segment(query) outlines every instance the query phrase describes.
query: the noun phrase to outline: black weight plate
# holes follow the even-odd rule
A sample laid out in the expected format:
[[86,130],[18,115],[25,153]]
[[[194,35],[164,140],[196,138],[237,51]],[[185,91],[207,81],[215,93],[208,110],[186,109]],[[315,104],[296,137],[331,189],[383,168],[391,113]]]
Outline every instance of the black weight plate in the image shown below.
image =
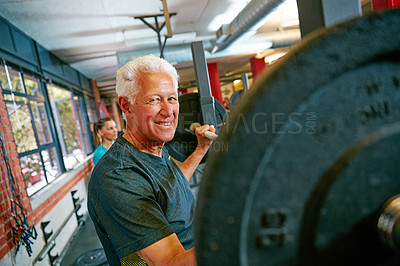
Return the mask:
[[[194,121],[204,125],[201,110],[199,94],[197,93],[188,93],[182,95],[178,98],[180,106],[179,109],[179,119],[177,128],[173,139],[165,145],[168,150],[169,154],[178,161],[183,162],[187,157],[191,155],[197,146],[197,139],[195,135],[189,131],[191,125]],[[226,111],[222,104],[219,101],[215,100],[215,105],[216,118],[217,124],[222,124],[224,120],[226,115]],[[218,134],[218,128],[216,128],[217,132]]]
[[75,266],[82,266],[91,265],[93,266],[98,265],[96,266],[105,265],[107,262],[107,260],[103,249],[96,249],[87,252],[78,257],[78,258],[75,262]]
[[200,187],[196,217],[195,238],[196,254],[199,265],[373,265],[388,263],[397,259],[396,255],[378,242],[374,222],[377,209],[389,198],[400,191],[400,124],[400,9],[377,13],[317,32],[306,38],[268,72],[264,72],[231,113],[227,125],[221,130],[219,141],[227,144],[227,149],[211,153]]
[[232,110],[233,108],[239,100],[242,95],[243,91],[244,90],[239,90],[235,92],[231,95],[230,99],[229,104],[230,109]]

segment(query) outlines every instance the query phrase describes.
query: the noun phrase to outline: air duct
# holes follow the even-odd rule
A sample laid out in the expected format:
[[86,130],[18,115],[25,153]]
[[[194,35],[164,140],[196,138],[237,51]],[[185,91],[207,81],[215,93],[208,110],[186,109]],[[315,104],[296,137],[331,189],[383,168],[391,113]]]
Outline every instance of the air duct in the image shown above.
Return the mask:
[[[223,25],[217,33],[220,36],[224,36],[221,41],[214,46],[212,53],[215,53],[225,49],[240,38],[244,33],[255,30],[259,26],[261,26],[266,17],[272,13],[277,7],[286,0],[252,0],[233,20],[229,25],[230,26]],[[220,32],[225,30],[227,33]]]

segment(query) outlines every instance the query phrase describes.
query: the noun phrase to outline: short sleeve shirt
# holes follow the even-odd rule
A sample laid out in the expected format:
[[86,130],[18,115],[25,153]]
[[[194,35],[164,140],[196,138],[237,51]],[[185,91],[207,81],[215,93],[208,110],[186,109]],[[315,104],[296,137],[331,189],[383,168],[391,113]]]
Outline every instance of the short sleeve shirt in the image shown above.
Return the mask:
[[120,136],[100,162],[94,168],[88,187],[88,210],[105,251],[107,258],[111,265],[118,264],[120,259],[128,255],[144,248],[160,240],[173,233],[177,235],[184,248],[189,249],[193,247],[193,226],[195,206],[195,198],[184,175],[176,164],[170,160],[167,150],[163,147],[162,158],[146,153],[138,151],[136,147]]
[[95,166],[97,163],[108,150],[101,144],[100,143],[96,149],[95,149],[93,157],[93,162]]

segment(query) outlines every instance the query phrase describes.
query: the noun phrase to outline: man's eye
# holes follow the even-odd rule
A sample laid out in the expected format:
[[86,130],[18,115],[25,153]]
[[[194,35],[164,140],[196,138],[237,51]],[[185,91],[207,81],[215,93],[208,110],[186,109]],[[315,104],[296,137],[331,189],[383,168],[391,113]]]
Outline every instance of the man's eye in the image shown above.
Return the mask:
[[170,96],[169,101],[177,101],[177,98],[173,97],[171,97]]

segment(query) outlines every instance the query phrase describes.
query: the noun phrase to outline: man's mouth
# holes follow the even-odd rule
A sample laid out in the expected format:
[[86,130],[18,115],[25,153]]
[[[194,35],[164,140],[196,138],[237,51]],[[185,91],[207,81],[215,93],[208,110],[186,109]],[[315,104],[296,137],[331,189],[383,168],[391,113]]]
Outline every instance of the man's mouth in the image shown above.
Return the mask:
[[161,122],[155,122],[157,125],[168,126],[172,124],[172,122],[163,123]]

